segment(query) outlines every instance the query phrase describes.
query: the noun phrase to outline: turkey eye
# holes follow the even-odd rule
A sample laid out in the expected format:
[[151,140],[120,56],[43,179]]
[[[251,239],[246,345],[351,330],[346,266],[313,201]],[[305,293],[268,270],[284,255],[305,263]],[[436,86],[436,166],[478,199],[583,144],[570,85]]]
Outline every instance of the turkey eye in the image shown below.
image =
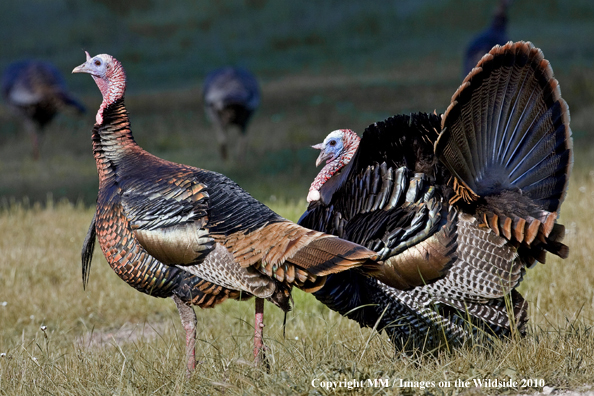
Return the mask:
[[329,142],[330,146],[335,146],[336,145],[336,141],[333,140]]
[[101,65],[101,61],[99,60],[95,60],[95,62],[94,62],[96,66],[100,66]]

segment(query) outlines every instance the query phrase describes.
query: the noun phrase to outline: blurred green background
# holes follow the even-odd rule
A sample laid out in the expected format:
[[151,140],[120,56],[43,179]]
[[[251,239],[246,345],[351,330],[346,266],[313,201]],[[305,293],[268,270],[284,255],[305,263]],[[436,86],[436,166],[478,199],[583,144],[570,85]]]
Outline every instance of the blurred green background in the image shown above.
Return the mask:
[[[96,197],[97,177],[91,151],[90,133],[101,97],[90,77],[70,74],[71,69],[84,61],[83,49],[94,55],[107,52],[123,62],[128,78],[127,104],[135,137],[141,146],[163,158],[226,173],[256,197],[266,201],[303,199],[316,172],[314,165],[316,153],[308,146],[320,142],[331,129],[350,128],[361,133],[367,125],[398,113],[418,111],[444,111],[462,79],[462,58],[465,47],[474,35],[488,25],[497,2],[493,0],[410,0],[374,2],[353,0],[297,2],[262,0],[181,1],[143,0],[24,0],[0,2],[0,70],[16,59],[37,58],[53,61],[65,76],[69,89],[87,105],[90,111],[83,118],[66,111],[47,129],[38,162],[30,158],[30,141],[21,124],[4,106],[0,107],[0,201],[24,199],[45,202],[47,195],[92,204]],[[576,147],[588,146],[594,133],[594,5],[590,0],[515,0],[509,11],[508,36],[513,40],[529,40],[541,48],[552,65],[571,110]],[[250,147],[245,163],[220,161],[214,133],[205,116],[201,98],[201,82],[208,71],[227,64],[246,66],[256,74],[262,85],[262,103],[249,128]]]

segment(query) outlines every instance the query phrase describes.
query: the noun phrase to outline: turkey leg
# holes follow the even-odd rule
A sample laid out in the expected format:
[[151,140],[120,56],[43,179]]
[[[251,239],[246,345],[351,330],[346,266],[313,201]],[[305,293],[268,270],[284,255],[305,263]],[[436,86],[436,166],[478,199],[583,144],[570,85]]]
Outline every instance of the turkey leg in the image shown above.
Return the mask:
[[263,342],[263,331],[264,325],[263,321],[264,309],[264,299],[256,297],[255,306],[255,326],[254,349],[254,353],[255,365],[258,366],[266,359],[265,352],[265,348]]
[[173,294],[172,298],[175,302],[178,309],[183,327],[186,333],[186,352],[187,372],[187,376],[190,377],[196,366],[195,352],[196,334],[197,318],[194,309],[190,306],[183,302],[180,298]]

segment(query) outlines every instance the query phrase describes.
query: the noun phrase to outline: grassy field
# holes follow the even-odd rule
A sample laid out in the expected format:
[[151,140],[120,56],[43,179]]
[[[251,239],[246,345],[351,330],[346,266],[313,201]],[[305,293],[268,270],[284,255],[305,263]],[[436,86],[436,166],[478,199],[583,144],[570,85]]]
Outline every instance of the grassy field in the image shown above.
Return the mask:
[[[89,76],[67,76],[68,83],[91,110],[83,118],[64,113],[47,129],[39,162],[30,159],[30,141],[5,107],[0,107],[0,395],[177,394],[286,394],[317,395],[352,392],[343,388],[337,392],[312,386],[312,381],[390,379],[390,387],[357,389],[365,394],[535,393],[544,385],[559,390],[587,390],[594,386],[594,273],[592,269],[594,196],[594,6],[588,1],[515,1],[510,22],[510,38],[532,40],[551,62],[571,111],[576,154],[569,192],[560,220],[567,227],[568,260],[553,258],[529,271],[519,289],[530,303],[530,331],[524,339],[498,342],[492,349],[463,349],[432,355],[400,356],[385,336],[341,317],[302,292],[295,291],[295,310],[288,315],[284,338],[282,313],[267,302],[265,338],[270,349],[271,367],[269,374],[252,366],[253,302],[226,302],[213,310],[198,310],[198,369],[188,382],[185,377],[182,331],[173,301],[146,297],[119,280],[96,248],[89,286],[82,290],[79,252],[92,215],[98,180],[91,152],[90,132],[101,97]],[[365,1],[321,2],[314,8],[303,2],[271,2],[260,0],[174,3],[155,0],[29,1],[0,3],[0,31],[8,38],[0,55],[0,68],[13,59],[36,55],[53,60],[66,73],[85,59],[79,49],[111,53],[125,62],[130,88],[126,97],[135,136],[141,146],[166,159],[223,172],[285,217],[296,221],[304,209],[308,187],[315,174],[316,152],[310,148],[332,130],[347,127],[361,133],[366,126],[393,114],[415,111],[444,111],[460,82],[462,48],[470,36],[486,24],[493,2],[488,0],[402,1],[385,8]],[[263,102],[250,127],[250,147],[245,163],[221,162],[200,100],[200,80],[207,70],[225,63],[240,63],[253,69],[262,80]],[[472,389],[474,379],[519,380],[519,387]],[[399,380],[431,384],[401,387]],[[469,389],[456,384],[456,380],[471,381]]]
[[[0,277],[0,395],[57,394],[247,394],[327,394],[324,389],[312,387],[311,381],[389,378],[394,387],[359,389],[367,394],[406,393],[423,389],[398,387],[399,380],[435,382],[425,390],[440,394],[460,393],[464,388],[455,386],[457,380],[489,379],[542,380],[539,386],[524,388],[482,389],[490,393],[511,392],[530,393],[542,389],[542,384],[559,389],[589,389],[594,371],[594,341],[592,330],[594,319],[594,291],[590,262],[594,250],[591,243],[594,193],[594,168],[578,160],[561,220],[568,226],[567,240],[571,250],[570,258],[564,261],[554,259],[529,271],[520,289],[531,304],[530,331],[525,339],[499,342],[490,350],[479,348],[458,350],[437,355],[398,356],[385,335],[365,329],[329,310],[304,293],[295,291],[295,310],[288,315],[285,338],[282,330],[283,314],[267,302],[265,338],[270,349],[271,371],[267,373],[252,367],[253,306],[251,302],[227,302],[213,310],[198,310],[197,370],[192,379],[186,382],[182,331],[173,301],[144,296],[123,283],[111,270],[98,250],[95,254],[89,287],[83,292],[80,275],[80,246],[92,214],[91,209],[64,201],[58,203],[46,202],[46,208],[21,202],[4,205],[0,217],[0,248],[3,260]],[[305,205],[304,201],[284,202],[267,202],[283,215],[295,220]],[[579,149],[577,158],[592,157],[594,151]],[[440,386],[439,381],[449,381],[450,387]]]

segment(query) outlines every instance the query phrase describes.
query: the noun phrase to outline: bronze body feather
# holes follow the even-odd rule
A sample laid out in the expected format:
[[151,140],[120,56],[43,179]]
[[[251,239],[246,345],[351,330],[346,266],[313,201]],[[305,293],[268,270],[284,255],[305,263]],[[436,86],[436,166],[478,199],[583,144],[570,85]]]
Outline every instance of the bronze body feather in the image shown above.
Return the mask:
[[[262,297],[286,311],[290,309],[290,292],[293,285],[311,293],[322,287],[328,275],[358,267],[367,276],[381,276],[385,272],[396,280],[395,270],[375,261],[377,253],[355,243],[324,233],[310,230],[286,220],[252,197],[230,179],[218,173],[166,161],[143,150],[134,140],[124,101],[126,82],[123,66],[111,55],[103,54],[91,58],[87,53],[87,61],[72,71],[91,74],[103,95],[103,101],[97,114],[92,136],[94,153],[99,177],[99,188],[96,212],[82,249],[83,283],[87,282],[96,237],[108,263],[120,278],[137,290],[156,297],[172,297],[178,307],[186,333],[189,373],[194,369],[195,314],[189,305],[212,307],[228,299],[243,299],[256,296],[255,356],[257,361],[262,351]],[[441,270],[433,264],[430,277]],[[403,266],[396,271],[411,271]],[[409,277],[408,282],[420,281]]]

